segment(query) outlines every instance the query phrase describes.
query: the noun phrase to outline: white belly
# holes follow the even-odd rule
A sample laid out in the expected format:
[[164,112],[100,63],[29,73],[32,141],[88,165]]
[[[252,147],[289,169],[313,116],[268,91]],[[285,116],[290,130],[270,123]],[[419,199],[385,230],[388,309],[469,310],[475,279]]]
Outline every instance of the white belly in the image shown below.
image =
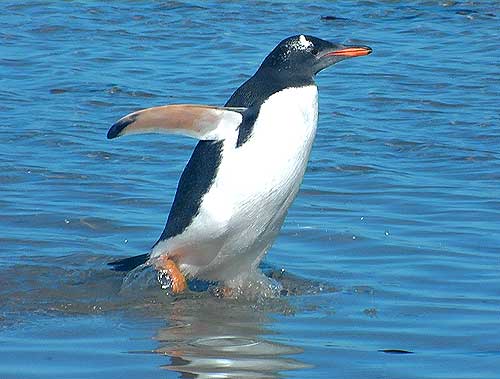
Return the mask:
[[285,89],[273,95],[262,105],[250,138],[241,147],[236,147],[236,140],[225,140],[220,165],[213,185],[203,198],[198,216],[183,234],[182,240],[194,242],[199,240],[199,255],[205,259],[186,260],[181,266],[187,273],[208,279],[221,280],[229,280],[255,267],[272,243],[280,229],[287,212],[299,189],[307,164],[317,125],[317,86],[311,86]]

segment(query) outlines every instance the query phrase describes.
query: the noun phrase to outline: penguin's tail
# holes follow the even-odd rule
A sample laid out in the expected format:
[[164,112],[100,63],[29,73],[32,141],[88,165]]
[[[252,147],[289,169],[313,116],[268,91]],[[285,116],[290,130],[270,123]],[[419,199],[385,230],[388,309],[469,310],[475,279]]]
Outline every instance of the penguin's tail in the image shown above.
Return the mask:
[[126,272],[130,271],[142,264],[146,263],[149,258],[149,254],[147,253],[127,258],[114,261],[108,263],[109,266],[112,266],[111,270],[117,271]]

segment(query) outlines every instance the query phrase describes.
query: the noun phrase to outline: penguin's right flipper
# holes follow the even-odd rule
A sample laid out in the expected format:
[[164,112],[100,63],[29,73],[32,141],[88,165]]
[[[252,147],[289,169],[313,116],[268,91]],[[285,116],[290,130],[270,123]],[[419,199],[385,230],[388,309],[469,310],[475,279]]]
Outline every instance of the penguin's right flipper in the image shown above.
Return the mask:
[[150,108],[134,112],[118,120],[109,130],[107,134],[108,139],[115,138],[126,134],[149,133],[171,133],[184,135],[196,138],[202,140],[222,140],[238,130],[243,118],[242,114],[247,108],[233,108],[202,105],[180,104],[168,105]]

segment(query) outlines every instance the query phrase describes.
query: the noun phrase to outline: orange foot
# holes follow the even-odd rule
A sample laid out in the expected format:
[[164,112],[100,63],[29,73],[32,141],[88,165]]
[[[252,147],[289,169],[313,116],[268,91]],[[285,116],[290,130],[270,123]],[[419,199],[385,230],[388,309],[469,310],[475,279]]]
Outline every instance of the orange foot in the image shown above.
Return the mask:
[[176,263],[171,259],[167,257],[161,257],[157,265],[157,269],[164,271],[167,274],[171,281],[171,289],[173,294],[178,294],[186,290],[187,284],[185,277],[180,270]]

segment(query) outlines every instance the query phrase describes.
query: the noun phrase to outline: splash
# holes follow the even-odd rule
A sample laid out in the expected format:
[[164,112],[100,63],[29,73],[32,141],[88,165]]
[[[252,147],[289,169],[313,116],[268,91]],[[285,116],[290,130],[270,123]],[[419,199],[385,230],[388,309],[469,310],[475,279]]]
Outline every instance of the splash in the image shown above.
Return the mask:
[[331,292],[336,290],[321,283],[317,283],[294,276],[283,269],[277,269],[264,264],[261,268],[252,271],[241,276],[226,284],[213,281],[208,281],[194,278],[188,279],[188,289],[181,294],[175,294],[172,288],[172,280],[167,271],[161,270],[155,270],[152,266],[144,264],[131,271],[125,276],[119,294],[131,297],[148,294],[161,296],[166,298],[173,297],[209,296],[219,298],[257,302],[288,296],[326,292]]

